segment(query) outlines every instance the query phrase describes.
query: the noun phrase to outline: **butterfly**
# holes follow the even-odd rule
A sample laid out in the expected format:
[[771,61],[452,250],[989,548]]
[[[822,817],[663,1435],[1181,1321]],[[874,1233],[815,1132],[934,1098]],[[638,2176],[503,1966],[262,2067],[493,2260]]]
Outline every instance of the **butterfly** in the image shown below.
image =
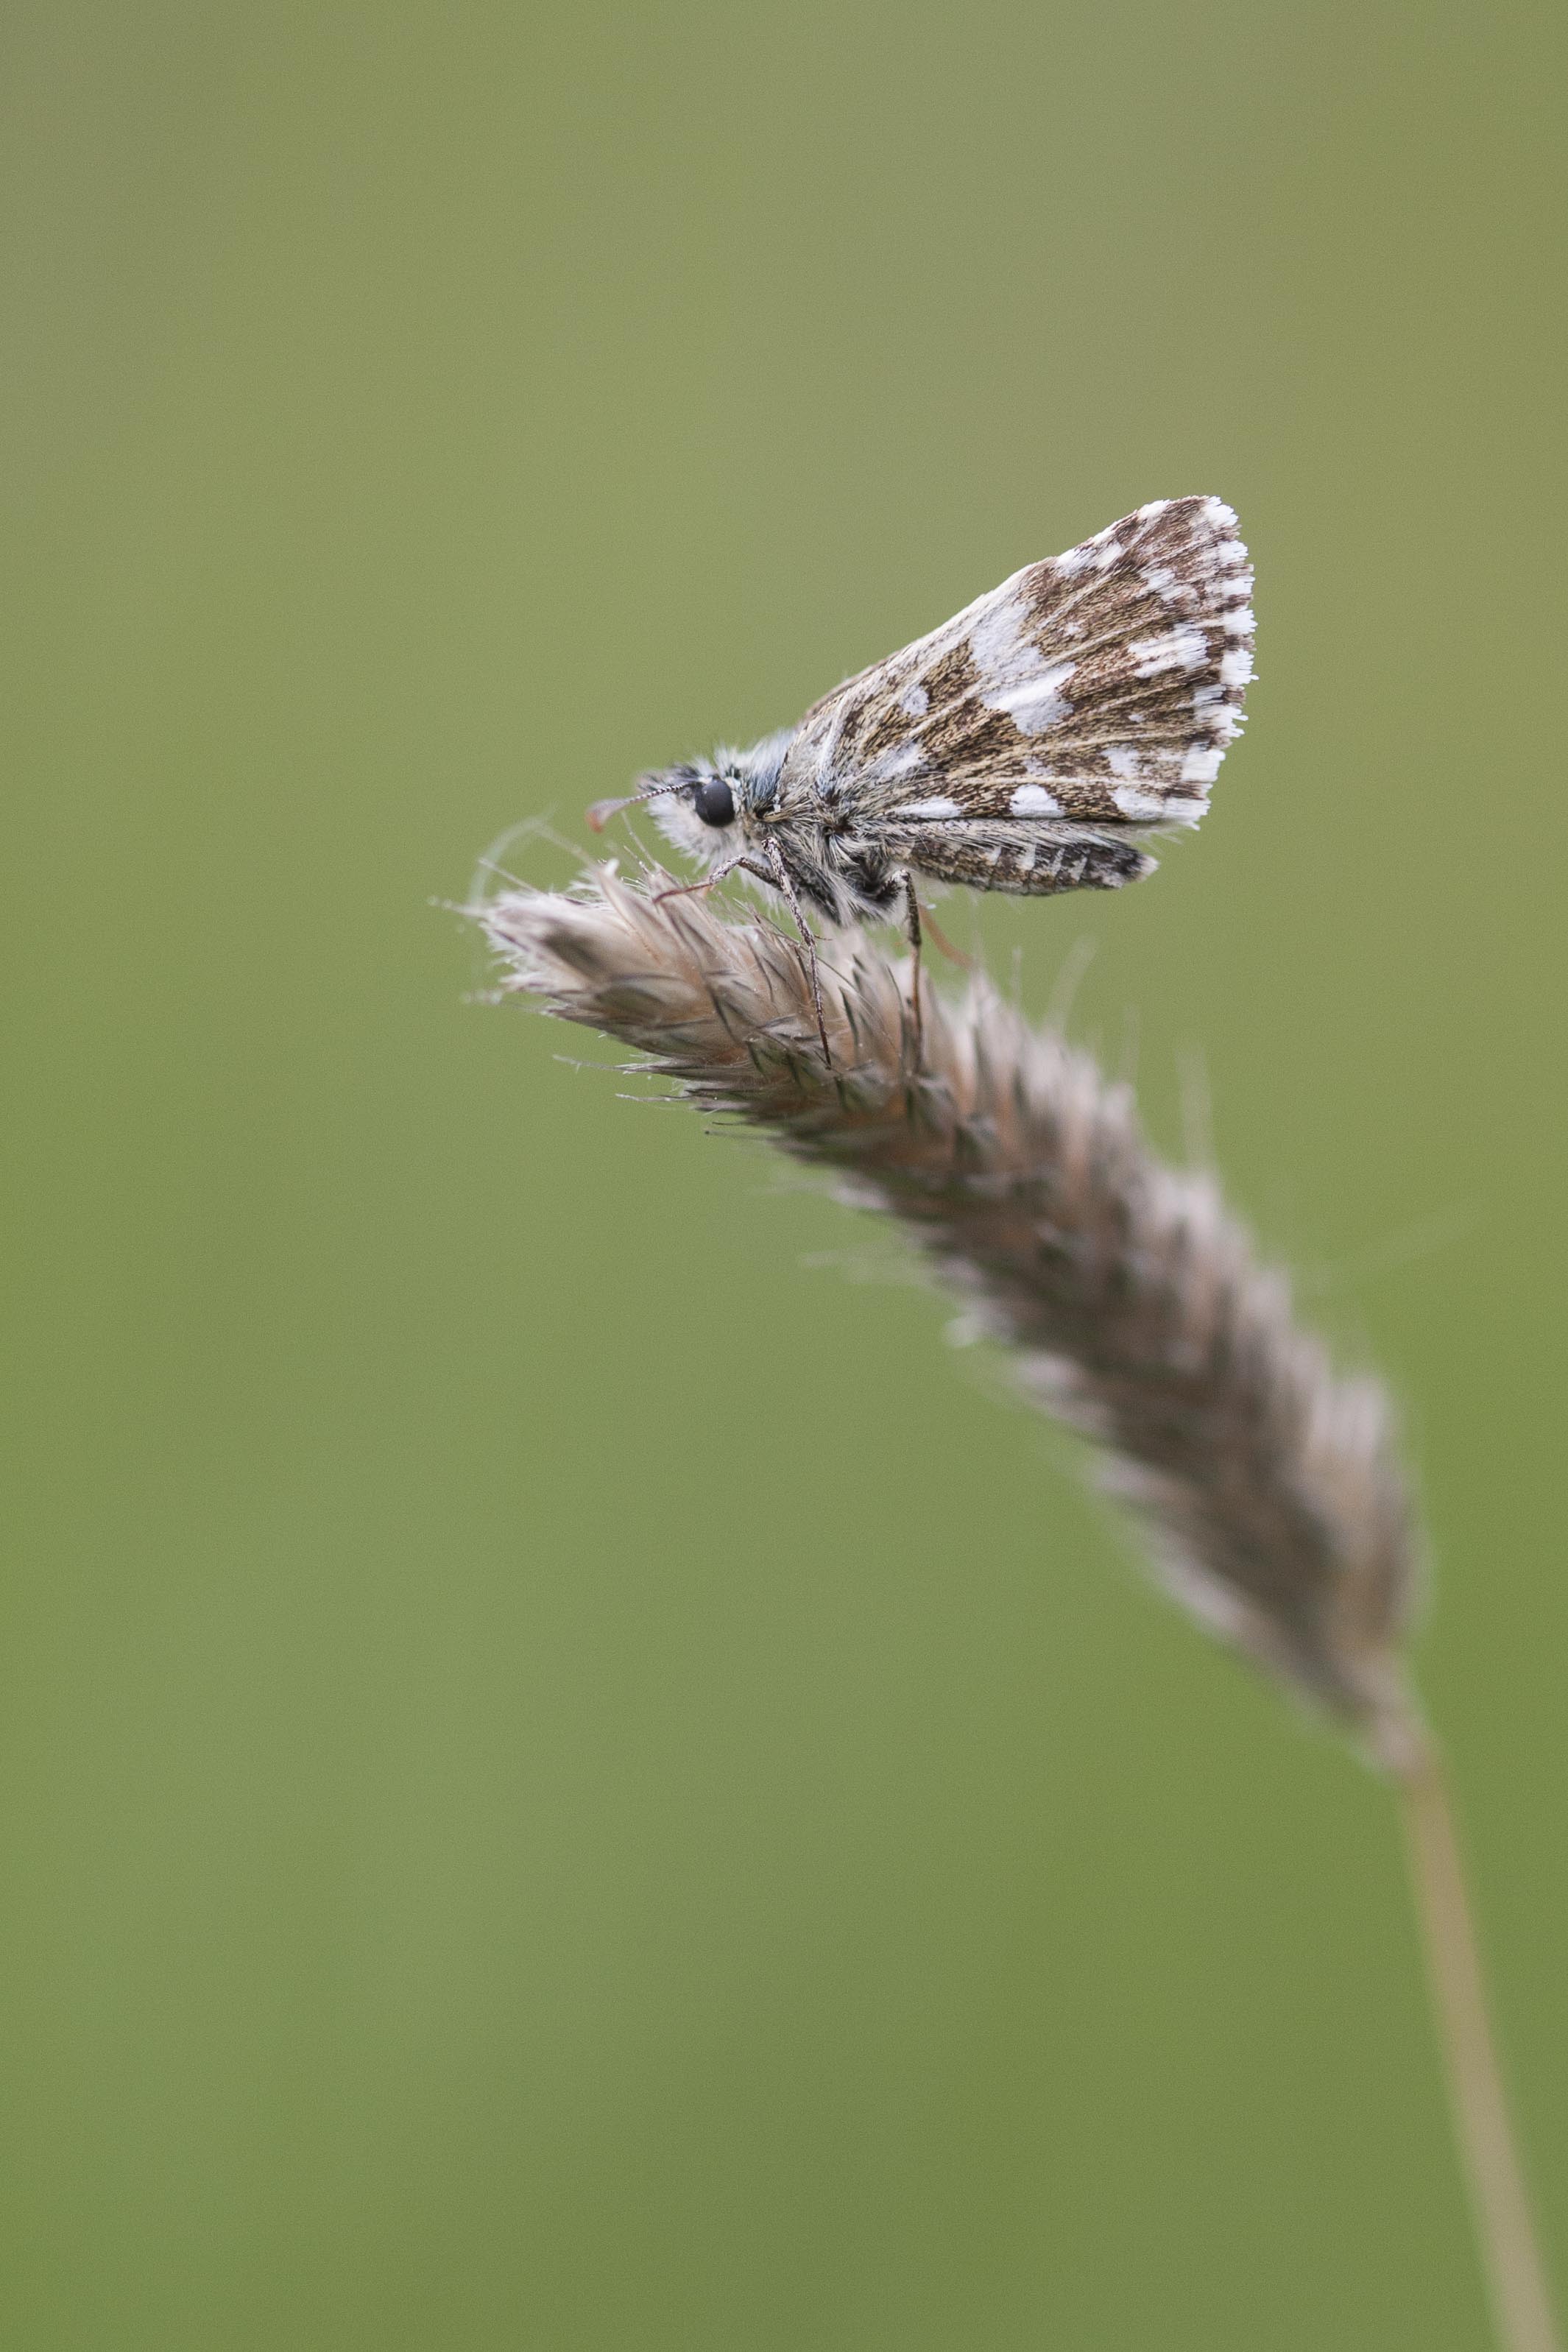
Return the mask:
[[596,803],[587,816],[596,831],[615,811],[645,801],[666,837],[709,869],[697,891],[741,870],[787,902],[807,945],[823,1050],[828,1049],[806,908],[834,924],[902,918],[918,960],[921,931],[916,878],[1026,895],[1121,887],[1154,868],[1136,836],[1197,824],[1226,748],[1240,729],[1253,653],[1252,569],[1231,508],[1215,497],[1154,500],[1058,557],[1028,565],[930,634],[851,677],[815,704],[794,729],[643,776],[630,797]]

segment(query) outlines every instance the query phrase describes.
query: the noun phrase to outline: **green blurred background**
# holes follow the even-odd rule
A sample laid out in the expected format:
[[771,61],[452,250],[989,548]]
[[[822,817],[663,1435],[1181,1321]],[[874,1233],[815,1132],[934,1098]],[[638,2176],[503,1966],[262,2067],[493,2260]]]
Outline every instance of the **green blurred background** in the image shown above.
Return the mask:
[[7,1397],[4,2341],[37,2351],[1034,2352],[1035,2347],[1457,2352],[1486,2339],[1387,1798],[1354,1763],[1152,1598],[1068,1445],[1001,1401],[879,1234],[687,1116],[630,1106],[564,1031],[471,1002],[485,971],[448,898],[506,824],[618,789],[640,764],[763,730],[1001,578],[1157,495],[1215,489],[1237,505],[1259,566],[1260,684],[1203,834],[1120,900],[948,910],[1045,999],[1072,942],[1098,942],[1074,1026],[1140,1075],[1154,1134],[1180,1149],[1180,1066],[1202,1057],[1226,1181],[1346,1353],[1383,1365],[1403,1397],[1437,1565],[1422,1677],[1453,1749],[1521,2120],[1553,2261],[1568,2279],[1562,1538],[1563,851],[1560,15],[1545,6],[994,5],[108,6],[9,10],[3,78]]

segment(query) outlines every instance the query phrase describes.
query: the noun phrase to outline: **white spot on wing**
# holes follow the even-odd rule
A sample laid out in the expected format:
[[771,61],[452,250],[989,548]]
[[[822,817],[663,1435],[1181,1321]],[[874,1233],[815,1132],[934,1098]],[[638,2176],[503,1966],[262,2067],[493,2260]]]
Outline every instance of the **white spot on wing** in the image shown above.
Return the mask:
[[899,708],[907,715],[913,717],[924,716],[929,708],[929,695],[925,687],[917,680],[905,688],[899,699]]
[[1115,776],[1124,779],[1134,779],[1141,773],[1141,761],[1138,754],[1132,746],[1115,745],[1105,748],[1104,757],[1107,768]]
[[921,745],[914,740],[901,745],[896,750],[884,754],[869,763],[864,773],[864,781],[890,782],[925,766],[925,758]]
[[1146,522],[1152,520],[1165,511],[1171,501],[1164,499],[1157,499],[1142,505],[1138,511],[1138,519]]
[[1010,813],[1016,815],[1058,815],[1062,814],[1061,803],[1040,784],[1026,783],[1014,790],[1009,804]]
[[949,819],[961,816],[963,812],[958,803],[947,796],[936,796],[898,807],[893,813],[896,816],[915,819]]
[[1094,559],[1094,551],[1091,545],[1083,545],[1068,551],[1055,559],[1055,568],[1066,576],[1071,577],[1088,567]]
[[1058,688],[1074,674],[1074,662],[1048,664],[1029,632],[1035,618],[1026,602],[1017,594],[1005,594],[977,618],[970,632],[970,653],[987,689],[981,697],[984,708],[1005,712],[1023,734],[1040,733],[1069,714],[1071,706],[1061,698]]
[[1222,623],[1227,634],[1237,635],[1249,635],[1254,632],[1256,625],[1254,614],[1250,606],[1243,605],[1220,615]]
[[1182,783],[1211,784],[1215,779],[1223,756],[1223,748],[1195,746],[1187,751],[1180,774]]
[[995,600],[976,617],[970,633],[971,656],[984,678],[1020,679],[1037,673],[1045,665],[1025,633],[1029,617],[1028,608],[1018,595],[998,592]]
[[1219,675],[1222,686],[1232,688],[1245,686],[1253,677],[1253,656],[1249,647],[1240,646],[1227,650],[1221,659]]
[[1225,702],[1226,687],[1210,681],[1194,690],[1192,700],[1194,720],[1199,725],[1209,730],[1220,743],[1226,744],[1238,733],[1244,722],[1244,714]]
[[1129,648],[1139,677],[1148,678],[1172,669],[1193,669],[1201,667],[1207,657],[1207,643],[1203,630],[1191,625],[1178,627],[1163,636],[1134,642]]
[[1139,793],[1136,783],[1118,783],[1112,786],[1112,798],[1124,816],[1163,816],[1166,812],[1166,804],[1161,793]]
[[1211,497],[1204,501],[1204,519],[1215,531],[1233,532],[1237,525],[1237,518],[1233,509],[1218,498]]
[[986,708],[1005,711],[1023,734],[1040,734],[1071,714],[1072,705],[1060,695],[1058,688],[1072,676],[1077,665],[1070,661],[1049,666],[1040,675],[982,698]]
[[1166,803],[1162,795],[1140,790],[1131,785],[1119,785],[1113,788],[1111,796],[1120,813],[1125,817],[1135,820],[1152,820],[1160,817],[1165,813]]

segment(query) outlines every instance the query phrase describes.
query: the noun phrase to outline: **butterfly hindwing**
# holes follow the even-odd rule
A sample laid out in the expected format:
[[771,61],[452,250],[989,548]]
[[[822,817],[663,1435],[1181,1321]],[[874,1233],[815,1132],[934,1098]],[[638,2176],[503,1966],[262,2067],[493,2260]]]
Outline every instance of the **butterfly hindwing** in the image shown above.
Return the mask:
[[1117,888],[1149,873],[1155,863],[1121,832],[1074,824],[985,817],[916,822],[894,819],[879,833],[890,861],[935,881],[1016,895],[1045,896],[1078,888]]
[[[1201,815],[1225,750],[1238,730],[1253,657],[1252,571],[1231,509],[1217,499],[1195,497],[1153,502],[1059,557],[1027,567],[935,631],[847,682],[809,711],[792,740],[780,781],[782,801],[835,805],[851,825],[932,829],[983,820],[1012,822],[1028,837],[1057,824],[1106,825],[1192,824]],[[1003,881],[994,865],[988,879],[969,872],[949,877],[1007,888],[1075,887],[1068,881]]]

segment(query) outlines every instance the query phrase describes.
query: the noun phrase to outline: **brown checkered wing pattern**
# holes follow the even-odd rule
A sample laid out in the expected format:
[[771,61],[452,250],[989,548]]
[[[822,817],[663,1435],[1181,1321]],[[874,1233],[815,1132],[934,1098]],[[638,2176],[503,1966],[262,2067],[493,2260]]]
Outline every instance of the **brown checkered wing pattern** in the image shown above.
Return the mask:
[[[969,868],[986,853],[975,822],[989,820],[1042,839],[1068,841],[1080,824],[1110,828],[1196,823],[1226,747],[1239,730],[1253,653],[1252,570],[1231,509],[1215,498],[1192,497],[1153,502],[1058,558],[1028,566],[932,633],[846,683],[807,712],[791,744],[780,782],[781,808],[805,817],[815,812],[883,836],[913,825],[928,843],[935,828],[963,828],[949,865]],[[991,887],[1037,889],[1076,886],[1047,879],[1039,859],[1040,880],[1003,880],[993,861]],[[976,871],[951,875],[988,887]]]

